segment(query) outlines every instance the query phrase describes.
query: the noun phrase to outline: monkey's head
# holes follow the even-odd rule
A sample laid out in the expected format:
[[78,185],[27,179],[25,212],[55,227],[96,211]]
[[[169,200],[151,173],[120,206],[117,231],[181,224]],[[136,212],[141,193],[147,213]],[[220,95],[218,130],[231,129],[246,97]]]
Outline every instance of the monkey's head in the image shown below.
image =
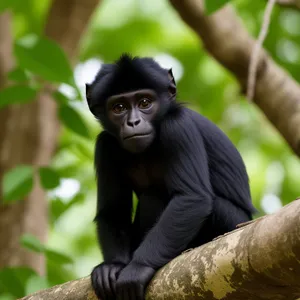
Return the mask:
[[86,96],[90,111],[99,120],[103,127],[107,131],[117,138],[123,148],[132,153],[140,153],[146,150],[152,143],[156,135],[156,127],[161,119],[175,104],[176,87],[174,78],[171,70],[162,69],[152,58],[140,58],[136,57],[132,58],[128,55],[122,55],[120,59],[113,64],[104,64],[96,76],[92,84],[86,84]]

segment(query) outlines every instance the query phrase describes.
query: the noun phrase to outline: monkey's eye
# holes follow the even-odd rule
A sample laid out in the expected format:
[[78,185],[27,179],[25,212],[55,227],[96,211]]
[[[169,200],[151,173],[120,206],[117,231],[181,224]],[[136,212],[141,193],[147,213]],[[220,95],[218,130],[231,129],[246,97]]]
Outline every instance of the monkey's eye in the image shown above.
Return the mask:
[[150,107],[152,102],[151,100],[147,98],[144,98],[140,100],[139,105],[138,103],[139,108],[144,109],[146,109]]
[[121,103],[119,103],[115,104],[112,108],[112,109],[114,112],[115,113],[119,114],[125,111],[126,110],[126,106],[125,105]]

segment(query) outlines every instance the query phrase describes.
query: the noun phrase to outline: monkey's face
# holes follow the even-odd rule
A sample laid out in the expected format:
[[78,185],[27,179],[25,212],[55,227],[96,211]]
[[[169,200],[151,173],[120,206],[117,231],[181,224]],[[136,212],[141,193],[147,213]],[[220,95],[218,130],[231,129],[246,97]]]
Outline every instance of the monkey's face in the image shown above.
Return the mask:
[[150,146],[154,139],[156,134],[155,129],[153,126],[153,121],[155,118],[159,109],[159,102],[156,93],[152,90],[145,89],[124,93],[112,96],[107,101],[106,110],[107,116],[114,128],[115,134],[118,138],[123,148],[132,153],[140,153],[146,150]]

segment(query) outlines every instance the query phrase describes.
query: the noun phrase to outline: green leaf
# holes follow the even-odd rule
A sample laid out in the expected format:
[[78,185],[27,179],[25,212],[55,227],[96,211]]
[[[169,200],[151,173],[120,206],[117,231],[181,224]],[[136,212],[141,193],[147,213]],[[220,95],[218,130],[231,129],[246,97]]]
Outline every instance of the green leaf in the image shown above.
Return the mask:
[[51,214],[50,215],[52,222],[55,222],[68,208],[67,203],[64,203],[60,198],[56,198],[52,200],[51,199],[50,206],[50,210]]
[[57,221],[69,208],[79,203],[83,203],[85,199],[85,194],[80,192],[74,196],[72,200],[66,203],[59,198],[52,199],[50,203],[50,214],[51,220],[53,223]]
[[69,84],[73,86],[75,85],[72,68],[64,52],[59,45],[55,42],[49,39],[32,35],[29,35],[17,41],[15,45],[15,54],[17,58],[19,64],[21,68],[28,69],[33,73],[39,75],[46,80],[54,82],[65,83]]
[[24,82],[28,81],[30,77],[28,75],[22,68],[16,67],[18,68],[16,68],[9,72],[7,76],[9,80],[15,81],[18,82]]
[[7,9],[14,9],[19,4],[20,0],[1,0],[0,3],[0,13],[4,12]]
[[45,253],[48,259],[49,259],[58,264],[72,264],[73,262],[73,260],[69,257],[66,255],[54,250],[50,249],[46,249]]
[[45,246],[34,236],[30,234],[25,234],[21,237],[20,241],[22,246],[32,251],[40,253],[45,253],[48,259],[49,259],[59,264],[69,264],[73,263],[73,261],[70,257],[55,250],[50,249]]
[[52,169],[48,167],[40,167],[39,170],[40,180],[42,185],[44,189],[53,189],[60,185],[60,177],[58,173]]
[[4,107],[11,104],[22,104],[30,102],[34,100],[38,91],[33,88],[28,86],[22,85],[17,85],[15,86],[10,86],[1,90],[0,93],[0,108]]
[[21,237],[20,241],[22,246],[26,248],[35,252],[41,253],[45,251],[45,246],[34,236],[30,234],[25,234]]
[[89,137],[89,132],[87,127],[81,116],[75,109],[70,106],[66,105],[61,105],[59,111],[59,117],[65,126],[71,130],[79,135],[84,137],[87,138]]
[[207,14],[211,14],[216,11],[223,7],[223,6],[229,2],[231,1],[229,0],[205,0],[206,15]]
[[5,293],[5,294],[0,295],[0,300],[15,300],[13,296],[10,294]]
[[58,91],[56,91],[52,93],[53,97],[59,104],[63,104],[67,105],[70,100],[69,98],[62,93]]
[[20,165],[5,173],[2,183],[3,196],[4,202],[10,202],[20,200],[30,193],[32,189],[33,185],[33,167],[24,165]]
[[44,289],[51,287],[50,286],[46,278],[36,275],[34,275],[30,277],[27,282],[25,291],[26,295],[31,294],[37,291]]
[[0,270],[0,293],[7,293],[13,295],[15,300],[16,299],[20,298],[25,295],[25,287],[27,280],[36,273],[33,270],[26,267],[12,267],[10,268],[4,268]]

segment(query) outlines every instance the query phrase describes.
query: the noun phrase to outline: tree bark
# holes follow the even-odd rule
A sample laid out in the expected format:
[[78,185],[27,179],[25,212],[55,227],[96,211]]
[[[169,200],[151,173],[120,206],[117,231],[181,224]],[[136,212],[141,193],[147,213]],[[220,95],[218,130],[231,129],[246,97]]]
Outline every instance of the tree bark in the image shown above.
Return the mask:
[[[222,236],[209,243],[180,255],[158,271],[150,283],[146,295],[147,300],[203,299],[208,300],[258,300],[267,299],[278,300],[282,299],[289,300],[299,299],[300,293],[300,200],[296,200],[274,214],[263,217]],[[96,300],[90,284],[90,278],[86,277],[47,289],[25,297],[21,300],[37,300],[41,299],[58,300]]]
[[[20,164],[29,164],[37,167],[49,164],[56,148],[60,126],[57,116],[57,106],[47,91],[42,91],[34,102],[24,105],[12,105],[0,111],[1,128],[0,133],[0,181],[7,170]],[[40,241],[45,242],[47,237],[48,216],[46,196],[38,181],[35,180],[34,188],[28,197],[22,201],[7,205],[0,205],[0,234],[1,238],[0,257],[0,268],[11,266],[29,266],[42,275],[45,273],[45,263],[44,256],[22,248],[19,243],[20,237],[25,233],[30,233],[36,236]],[[74,60],[81,36],[87,26],[89,18],[99,2],[98,0],[54,0],[46,24],[45,33],[48,37],[58,42],[66,52],[69,58]],[[8,13],[0,15],[0,85],[5,86],[5,75],[14,65],[12,50],[12,39],[10,27],[10,17]]]
[[[204,46],[209,53],[226,68],[234,74],[241,85],[243,93],[246,89],[251,52],[253,51],[255,42],[250,36],[235,13],[232,7],[228,5],[213,14],[209,16],[205,15],[204,4],[204,0],[170,0],[170,2],[177,11],[183,20],[195,31],[202,40]],[[278,130],[296,154],[300,157],[300,85],[271,59],[263,49],[258,56],[258,69],[255,88],[254,101],[259,108],[263,111],[266,116]]]

